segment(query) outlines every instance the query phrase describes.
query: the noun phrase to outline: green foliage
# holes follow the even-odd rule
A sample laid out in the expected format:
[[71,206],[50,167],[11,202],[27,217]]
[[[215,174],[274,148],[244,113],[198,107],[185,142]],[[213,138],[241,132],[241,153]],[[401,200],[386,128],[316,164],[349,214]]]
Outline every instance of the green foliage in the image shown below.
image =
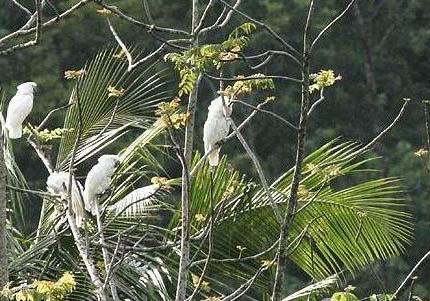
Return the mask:
[[259,73],[248,76],[245,80],[245,76],[242,75],[236,76],[237,81],[235,81],[233,85],[228,85],[225,89],[223,93],[233,99],[238,96],[252,92],[254,90],[263,90],[274,89],[275,87],[273,80],[269,78],[265,78],[265,75]]
[[23,129],[23,134],[33,135],[40,141],[43,143],[46,143],[52,140],[56,139],[60,139],[64,133],[69,131],[73,131],[73,129],[56,128],[56,129],[51,130],[49,129],[39,130],[35,127],[29,123],[28,126]]
[[337,292],[332,295],[332,299],[336,300],[337,301],[358,301],[358,298],[353,293],[349,292]]
[[329,69],[330,70],[322,70],[315,74],[312,74],[308,77],[315,83],[309,86],[309,92],[311,93],[315,91],[320,91],[324,89],[326,87],[331,86],[337,81],[342,79],[341,75],[335,76],[335,75],[333,70]]
[[36,280],[30,285],[23,287],[11,288],[9,283],[0,293],[0,296],[6,297],[11,300],[22,301],[63,301],[66,295],[67,295],[74,291],[76,287],[76,282],[74,276],[69,272],[65,272],[62,277],[55,282],[51,281],[41,280]]
[[227,40],[226,40],[219,44],[210,44],[194,47],[181,53],[169,53],[164,56],[165,61],[173,63],[180,76],[180,80],[178,94],[180,96],[190,93],[198,77],[199,76],[204,73],[215,67],[219,69],[223,63],[237,59],[240,51],[248,45],[249,39],[248,35],[257,27],[252,23],[244,23],[232,31]]

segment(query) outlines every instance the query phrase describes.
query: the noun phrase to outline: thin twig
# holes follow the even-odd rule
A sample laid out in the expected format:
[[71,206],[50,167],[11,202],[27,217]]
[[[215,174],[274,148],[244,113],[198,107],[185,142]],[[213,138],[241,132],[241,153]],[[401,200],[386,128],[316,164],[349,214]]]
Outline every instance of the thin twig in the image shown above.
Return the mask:
[[160,27],[153,24],[147,24],[137,20],[127,15],[121,11],[115,6],[108,5],[106,4],[102,1],[97,0],[96,3],[102,7],[110,11],[117,16],[124,20],[125,20],[130,23],[137,26],[142,27],[149,31],[155,31],[173,34],[181,35],[189,37],[191,36],[190,33],[183,30],[181,30],[170,28]]
[[[426,143],[428,154],[430,154],[430,125],[429,110],[430,104],[428,100],[423,100],[424,112],[425,119],[426,137],[427,138]],[[430,168],[430,156],[428,156],[428,161],[426,168],[428,172]]]
[[68,104],[55,109],[51,110],[46,116],[43,120],[36,128],[36,130],[40,130],[46,123],[52,115],[54,113],[61,110],[68,108],[74,104],[75,103],[70,103]]
[[309,117],[312,112],[319,104],[323,102],[325,98],[323,94],[323,92],[324,88],[321,88],[320,94],[320,98],[312,104],[312,105],[309,110],[307,114],[309,119]]
[[[239,55],[247,64],[251,69],[255,69],[259,68],[263,66],[262,62],[256,66],[251,66],[248,62],[249,60],[258,59],[264,57],[272,57],[276,55],[279,56],[285,56],[292,59],[292,60],[300,66],[301,66],[301,62],[294,56],[287,52],[278,50],[268,50],[263,53],[257,55],[247,56],[241,53],[239,53]],[[264,63],[267,64],[268,62]]]
[[[236,258],[213,259],[212,258],[211,263],[217,263],[221,264],[232,263],[241,263],[247,261],[256,259],[268,253],[274,249],[275,249],[278,243],[278,240],[268,248],[265,250],[261,252],[254,255],[244,257]],[[194,261],[191,265],[191,267],[198,265],[205,262],[205,259],[203,260]]]
[[164,43],[156,50],[152,52],[148,55],[134,63],[133,64],[133,60],[132,56],[112,25],[109,18],[107,19],[109,27],[115,39],[125,54],[128,62],[128,66],[127,71],[129,72],[136,68],[137,67],[151,59],[159,54],[165,49],[166,43]]
[[[231,18],[232,14],[236,8],[240,5],[242,0],[236,0],[235,4],[231,7],[234,9],[230,9],[226,15],[227,10],[225,6],[219,17],[217,18],[216,22],[212,25],[208,27],[195,31],[199,34],[202,34],[207,33],[216,29],[219,29],[227,25]],[[224,19],[221,23],[221,21],[224,16]]]
[[225,1],[223,0],[218,0],[222,3],[227,7],[234,11],[240,15],[264,28],[267,31],[279,42],[294,54],[299,56],[300,54],[299,52],[278,34],[269,26],[266,24],[255,19],[232,6]]
[[195,32],[198,33],[202,27],[205,20],[210,9],[213,5],[214,4],[214,0],[209,0],[208,4],[207,4],[205,9],[204,10],[200,19],[199,23],[195,29]]
[[254,283],[261,273],[265,271],[271,267],[274,263],[275,259],[266,265],[262,265],[257,271],[248,281],[243,284],[236,290],[229,295],[221,299],[221,301],[231,301],[239,299],[242,296],[252,287]]
[[413,275],[423,262],[429,257],[430,257],[430,251],[428,251],[418,262],[412,269],[410,272],[406,277],[392,296],[392,300],[393,299],[399,294],[406,284],[407,282]]
[[57,195],[42,191],[33,190],[29,189],[26,189],[9,185],[10,184],[6,184],[6,187],[10,189],[18,192],[22,192],[24,193],[37,195],[43,197],[53,198],[57,197]]
[[351,0],[350,2],[344,10],[334,19],[323,29],[313,41],[309,49],[309,50],[311,53],[315,45],[325,32],[329,29],[338,21],[343,17],[353,4],[354,4],[355,0]]
[[271,111],[265,110],[254,106],[240,100],[234,99],[236,100],[232,100],[233,103],[239,103],[243,105],[251,108],[254,110],[264,113],[268,114],[280,120],[284,123],[289,127],[297,131],[299,129],[287,120],[279,115]]
[[297,83],[302,83],[302,80],[290,77],[277,75],[269,75],[259,76],[251,77],[253,76],[243,77],[234,77],[230,78],[224,77],[219,77],[211,75],[205,72],[205,76],[212,79],[220,81],[230,82],[243,81],[259,79],[279,79],[296,82]]
[[253,162],[259,176],[262,185],[270,202],[272,208],[278,222],[280,224],[282,220],[280,211],[277,205],[272,196],[265,176],[260,163],[258,159],[249,146],[232,119],[229,116],[227,119],[230,123],[238,139],[250,157]]
[[[34,27],[27,29],[33,24],[36,19],[36,14],[33,14],[31,18],[27,22],[21,29],[13,32],[7,35],[0,39],[0,45],[4,44],[6,41],[10,40],[19,36],[30,34],[36,31],[38,27]],[[58,17],[51,18],[50,20],[40,25],[40,29],[51,26],[57,24],[59,20],[65,18],[74,12],[93,0],[82,0],[76,4],[63,13]],[[11,53],[19,49],[30,47],[35,45],[33,41],[25,43],[16,45],[4,50],[0,51],[0,55],[6,55]]]
[[21,4],[16,0],[11,0],[12,2],[22,10],[28,15],[29,15],[31,18],[32,14],[26,7]]

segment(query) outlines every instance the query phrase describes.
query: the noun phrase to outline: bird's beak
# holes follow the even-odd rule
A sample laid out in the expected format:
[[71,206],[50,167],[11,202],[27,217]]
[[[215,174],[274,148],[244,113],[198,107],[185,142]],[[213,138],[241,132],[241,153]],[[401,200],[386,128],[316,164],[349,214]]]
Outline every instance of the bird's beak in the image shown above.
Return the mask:
[[120,166],[121,162],[117,160],[117,162],[116,160],[114,166],[116,167]]
[[36,85],[33,89],[33,94],[37,94],[41,91],[40,90]]

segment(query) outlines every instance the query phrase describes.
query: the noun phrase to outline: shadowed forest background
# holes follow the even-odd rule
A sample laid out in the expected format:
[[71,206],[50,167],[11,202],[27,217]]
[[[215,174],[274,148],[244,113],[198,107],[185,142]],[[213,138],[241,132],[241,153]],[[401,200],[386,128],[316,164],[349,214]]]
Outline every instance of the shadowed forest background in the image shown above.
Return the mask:
[[[333,28],[327,33],[313,59],[312,72],[324,69],[332,69],[344,79],[325,92],[326,101],[313,115],[310,120],[307,150],[310,151],[337,137],[342,141],[352,140],[365,143],[386,127],[397,113],[405,97],[413,100],[398,126],[375,148],[373,155],[382,157],[370,164],[384,177],[401,177],[405,189],[404,194],[410,205],[407,209],[414,215],[415,239],[404,255],[384,263],[376,263],[349,283],[358,287],[359,293],[375,290],[394,290],[412,267],[428,249],[430,242],[429,164],[413,154],[419,149],[426,146],[424,111],[421,101],[430,98],[430,3],[426,0],[373,1],[361,1]],[[27,81],[36,81],[41,90],[35,97],[34,109],[27,120],[34,124],[40,123],[49,110],[67,103],[73,85],[64,79],[64,71],[72,69],[79,69],[102,48],[116,43],[103,17],[95,12],[100,7],[91,4],[77,12],[70,20],[44,32],[41,44],[34,48],[25,49],[8,56],[0,57],[0,85],[10,100],[18,84]],[[294,142],[297,134],[266,115],[259,115],[242,132],[262,163],[269,181],[294,164],[295,144],[287,147],[276,142],[289,136]],[[287,33],[294,47],[300,42],[308,5],[306,0],[256,0],[242,2],[241,8],[255,18],[269,23],[278,32]],[[182,23],[191,13],[189,0],[149,0],[152,16],[157,25],[185,29],[188,24]],[[14,145],[15,156],[31,187],[44,188],[48,174],[39,159],[25,142],[17,141]],[[277,82],[275,91],[276,101],[270,104],[271,109],[297,124],[296,100],[300,87]],[[153,38],[143,30],[111,18],[123,41],[148,53],[156,48]],[[219,88],[214,83],[204,79],[198,97],[197,149],[203,150],[202,136],[207,107]],[[328,0],[318,2],[313,26],[316,33],[338,14],[338,8],[345,6],[345,1]],[[249,175],[257,176],[245,152],[239,152],[240,144],[232,140],[222,148],[237,169]],[[21,27],[26,17],[9,3],[1,6],[0,34]],[[33,196],[26,204],[26,229],[28,234],[36,230],[41,201]],[[143,3],[139,0],[110,1],[132,16],[144,17]],[[420,282],[414,290],[417,295],[430,296],[430,262],[421,267]],[[274,41],[258,32],[253,35],[249,49],[258,53]],[[236,16],[226,29],[207,37],[202,43],[217,42],[244,20]],[[261,72],[275,74],[277,70],[288,70],[290,63],[275,57]],[[251,111],[239,106],[233,113],[238,119],[245,117]],[[64,115],[59,112],[49,126],[61,128]],[[173,165],[166,168],[171,177],[180,175],[180,166]],[[240,74],[240,70],[227,70],[233,74]],[[48,14],[55,16],[55,11],[47,9]],[[62,1],[54,4],[61,9]],[[298,281],[304,276],[297,272]],[[34,4],[30,1],[24,1],[29,6]],[[336,185],[346,185],[340,180]],[[175,81],[170,86],[175,90]]]

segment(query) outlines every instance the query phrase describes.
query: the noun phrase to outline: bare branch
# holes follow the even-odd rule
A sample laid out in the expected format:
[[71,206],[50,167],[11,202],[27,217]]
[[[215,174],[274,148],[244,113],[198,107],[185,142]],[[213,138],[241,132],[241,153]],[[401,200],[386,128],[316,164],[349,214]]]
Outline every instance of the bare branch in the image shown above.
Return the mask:
[[250,77],[237,78],[233,78],[219,77],[211,75],[207,73],[203,74],[209,78],[220,81],[233,82],[238,81],[242,81],[258,79],[279,79],[296,82],[298,83],[302,83],[302,81],[298,79],[290,77],[284,76],[273,75],[257,76],[253,77],[249,76]]
[[73,105],[75,103],[70,103],[68,104],[55,109],[51,110],[46,116],[43,120],[36,128],[38,130],[40,130],[46,123],[52,115],[54,113],[61,110],[66,109]]
[[190,33],[183,30],[181,30],[169,28],[160,27],[153,24],[152,25],[144,23],[135,19],[134,18],[127,15],[122,12],[115,6],[106,5],[103,1],[97,0],[95,2],[102,7],[110,11],[117,16],[124,20],[125,20],[130,23],[137,26],[142,27],[149,31],[155,31],[167,33],[180,35],[188,37],[192,36],[190,34]]
[[12,2],[22,10],[30,17],[32,16],[32,13],[25,7],[16,0],[11,0]]
[[300,56],[300,53],[278,34],[269,26],[268,25],[253,18],[234,7],[229,4],[226,1],[222,0],[218,0],[222,3],[227,7],[249,20],[261,26],[267,31],[279,42],[294,54]]
[[195,32],[198,33],[202,27],[205,20],[207,16],[207,14],[210,9],[213,5],[214,4],[214,0],[209,0],[209,1],[204,11],[203,12],[201,17],[199,23],[195,29]]
[[[34,27],[28,29],[34,22],[36,19],[36,14],[33,14],[31,18],[27,22],[24,26],[20,29],[9,34],[0,39],[0,45],[1,45],[10,40],[19,36],[30,34],[37,31],[35,30],[38,28]],[[92,1],[93,0],[82,0],[76,4],[63,13],[59,16],[52,18],[46,22],[41,25],[41,29],[57,24],[59,20],[66,18],[80,8]],[[30,46],[21,46],[17,45],[11,48],[26,48]],[[0,52],[0,54],[7,54],[11,52],[4,53]],[[13,49],[12,51],[14,51],[18,49]]]
[[320,98],[312,104],[312,105],[307,114],[308,118],[309,118],[309,117],[312,112],[319,104],[323,102],[325,98],[323,94],[323,88],[324,90],[323,86],[320,91]]
[[254,106],[240,100],[235,99],[235,100],[230,101],[233,103],[239,103],[243,105],[251,108],[254,110],[264,113],[268,114],[276,118],[284,123],[289,127],[297,131],[299,129],[287,120],[279,115],[271,111],[265,110]]
[[271,267],[275,261],[276,260],[272,260],[269,264],[260,266],[260,267],[254,275],[254,276],[249,279],[248,281],[243,284],[235,291],[229,295],[220,300],[222,301],[231,301],[236,300],[245,294],[252,286],[261,273],[265,271]]
[[238,139],[250,157],[253,162],[259,176],[262,185],[270,202],[272,208],[278,222],[281,224],[282,218],[281,219],[281,214],[277,205],[272,196],[265,176],[260,163],[258,159],[249,146],[244,138],[241,134],[234,122],[229,116],[227,120],[231,122],[231,125],[233,129],[236,134]]
[[413,275],[416,271],[427,258],[430,257],[430,251],[428,251],[418,262],[412,269],[401,284],[397,289],[393,295],[392,294],[393,299],[397,297],[397,296],[402,290],[406,284],[407,282]]
[[[226,15],[225,16],[227,10],[225,6],[219,17],[213,25],[205,28],[200,31],[201,34],[210,32],[210,31],[221,28],[227,25],[231,18],[232,14],[234,11],[240,4],[242,0],[236,0],[235,4],[232,7]],[[221,22],[221,20],[224,16],[224,20]],[[196,32],[199,33],[199,31]],[[214,0],[209,0],[212,1]]]
[[325,32],[329,29],[338,21],[343,17],[353,4],[354,4],[355,0],[351,0],[350,2],[344,10],[333,20],[322,30],[314,40],[311,45],[309,50],[311,53],[315,45]]
[[354,152],[347,156],[342,160],[340,161],[346,161],[351,160],[361,155],[369,150],[391,130],[398,122],[404,113],[408,104],[409,104],[410,100],[411,99],[405,98],[401,109],[396,117],[389,126],[388,126],[382,131],[371,141],[363,147]]
[[[248,63],[249,60],[258,59],[265,56],[273,57],[275,55],[281,56],[285,56],[291,59],[295,62],[300,66],[302,64],[299,59],[289,53],[284,51],[274,50],[267,50],[266,52],[256,55],[248,56],[242,55],[244,54],[239,54],[245,61],[246,62]],[[252,69],[254,69],[262,67],[261,62],[260,64],[254,67],[249,67]]]

